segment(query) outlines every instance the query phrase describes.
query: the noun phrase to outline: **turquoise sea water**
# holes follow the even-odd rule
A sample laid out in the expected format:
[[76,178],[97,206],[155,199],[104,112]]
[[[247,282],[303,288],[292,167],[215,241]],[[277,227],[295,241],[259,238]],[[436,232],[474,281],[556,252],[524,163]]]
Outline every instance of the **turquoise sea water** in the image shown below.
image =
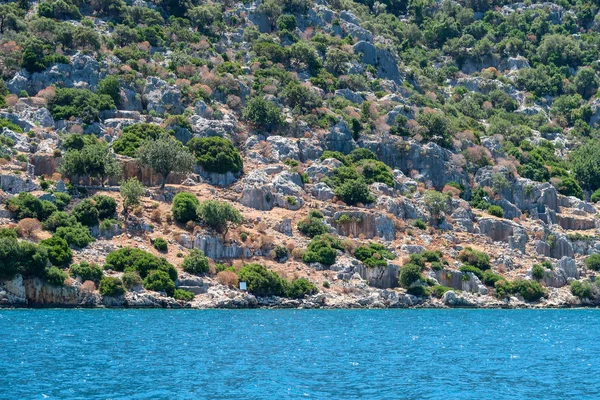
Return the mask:
[[598,384],[600,377],[600,310],[205,310],[0,310],[0,399],[300,399],[599,399]]

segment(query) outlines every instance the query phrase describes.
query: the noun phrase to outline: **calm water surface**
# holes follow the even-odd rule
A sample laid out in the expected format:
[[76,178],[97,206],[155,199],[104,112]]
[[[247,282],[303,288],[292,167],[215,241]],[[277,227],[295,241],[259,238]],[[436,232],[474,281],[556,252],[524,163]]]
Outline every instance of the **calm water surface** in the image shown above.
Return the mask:
[[0,399],[295,399],[299,398],[334,399],[599,399],[598,384],[600,378],[600,310],[236,310],[0,310]]

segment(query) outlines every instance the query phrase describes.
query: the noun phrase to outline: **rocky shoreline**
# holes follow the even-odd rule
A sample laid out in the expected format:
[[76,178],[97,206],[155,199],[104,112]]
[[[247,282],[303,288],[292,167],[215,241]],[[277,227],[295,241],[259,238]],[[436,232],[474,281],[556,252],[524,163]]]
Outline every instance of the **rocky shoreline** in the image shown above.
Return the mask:
[[418,297],[407,293],[403,290],[377,289],[360,282],[348,288],[347,293],[323,292],[300,299],[291,299],[279,297],[259,297],[215,283],[210,285],[203,293],[199,294],[191,301],[177,300],[162,293],[147,291],[142,289],[130,291],[119,297],[103,297],[96,291],[86,291],[78,281],[74,280],[68,285],[59,287],[50,285],[37,278],[24,279],[19,275],[12,280],[0,282],[0,308],[125,308],[138,309],[157,308],[180,309],[373,309],[432,309],[455,308],[494,309],[542,309],[596,307],[600,306],[598,302],[578,298],[572,295],[568,289],[550,288],[547,297],[535,302],[528,302],[519,297],[501,299],[491,296],[456,290],[447,291],[441,298],[429,297]]

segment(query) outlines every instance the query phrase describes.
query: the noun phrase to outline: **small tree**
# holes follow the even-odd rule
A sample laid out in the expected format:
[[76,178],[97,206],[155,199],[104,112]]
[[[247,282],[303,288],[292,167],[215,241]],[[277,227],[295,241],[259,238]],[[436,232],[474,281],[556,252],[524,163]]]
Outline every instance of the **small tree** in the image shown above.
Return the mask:
[[171,210],[174,218],[177,222],[186,223],[197,219],[197,209],[200,204],[197,198],[193,194],[186,192],[179,192],[173,199],[172,206]]
[[238,224],[242,222],[243,218],[239,211],[229,204],[229,203],[216,200],[209,200],[201,203],[198,207],[198,212],[197,212],[199,219],[217,231],[225,234],[227,233],[229,224]]
[[254,125],[262,127],[268,131],[271,131],[275,126],[280,125],[283,121],[283,117],[281,111],[273,102],[267,100],[262,97],[254,97],[249,100],[243,112],[243,117]]
[[145,165],[151,167],[156,172],[161,174],[162,178],[160,189],[164,189],[168,177],[172,172],[179,173],[186,173],[191,172],[196,161],[194,156],[179,142],[165,135],[153,141],[147,141],[142,145],[138,151],[138,161],[141,165]]
[[114,102],[117,107],[121,104],[121,97],[120,90],[121,92],[120,84],[118,78],[113,75],[109,75],[98,83],[98,88],[96,92],[98,94],[104,94],[110,96]]
[[197,249],[194,249],[190,251],[189,255],[185,257],[182,263],[182,267],[185,272],[193,274],[198,274],[205,273],[209,271],[209,260],[202,251]]
[[433,190],[428,190],[424,195],[425,206],[430,213],[433,218],[439,218],[443,212],[447,211],[447,203],[448,197],[446,194]]
[[120,194],[123,199],[123,205],[125,210],[129,209],[128,208],[139,204],[139,198],[145,194],[145,188],[141,182],[136,178],[131,178],[121,184],[120,190]]
[[98,142],[96,143],[87,143],[79,150],[75,149],[69,150],[63,155],[61,163],[58,168],[58,172],[69,177],[75,176],[79,177],[84,176],[94,177],[99,179],[103,187],[107,177],[119,177],[123,169],[120,163],[115,156],[109,149],[107,143]]

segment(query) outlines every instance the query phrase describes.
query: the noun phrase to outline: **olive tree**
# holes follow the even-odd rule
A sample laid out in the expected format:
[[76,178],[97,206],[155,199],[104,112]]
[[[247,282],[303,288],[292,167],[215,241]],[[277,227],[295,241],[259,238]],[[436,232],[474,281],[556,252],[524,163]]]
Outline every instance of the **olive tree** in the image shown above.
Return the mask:
[[162,179],[160,188],[164,189],[168,177],[172,172],[179,173],[186,173],[191,172],[196,160],[194,156],[179,142],[166,135],[164,135],[153,141],[147,141],[138,149],[138,163],[142,165],[151,167],[157,173],[161,173]]

